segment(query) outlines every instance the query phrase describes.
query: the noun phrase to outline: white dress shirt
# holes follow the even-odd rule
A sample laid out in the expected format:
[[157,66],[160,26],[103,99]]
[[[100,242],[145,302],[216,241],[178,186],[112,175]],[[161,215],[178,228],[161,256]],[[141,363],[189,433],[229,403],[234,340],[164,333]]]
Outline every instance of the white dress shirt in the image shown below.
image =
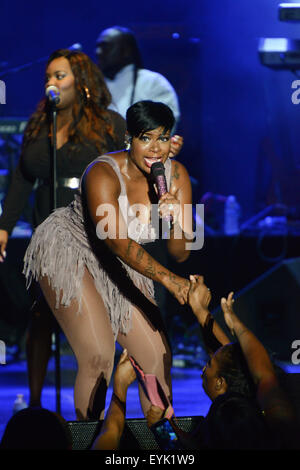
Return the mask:
[[162,102],[170,107],[174,114],[176,123],[178,123],[180,116],[178,98],[174,89],[167,79],[162,75],[156,72],[145,69],[139,69],[138,71],[132,104],[131,99],[133,90],[134,72],[134,64],[129,64],[119,71],[112,81],[106,78],[106,82],[112,96],[112,106],[109,108],[116,110],[125,118],[127,109],[136,102],[142,100],[150,100]]
[[5,82],[1,80],[0,81],[0,104],[6,104],[6,89]]

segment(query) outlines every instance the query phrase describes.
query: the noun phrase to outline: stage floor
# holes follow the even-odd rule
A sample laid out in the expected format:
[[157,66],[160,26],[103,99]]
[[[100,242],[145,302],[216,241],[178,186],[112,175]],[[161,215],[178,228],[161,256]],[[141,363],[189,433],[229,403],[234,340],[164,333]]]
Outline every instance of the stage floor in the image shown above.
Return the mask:
[[[210,400],[204,392],[202,387],[201,368],[181,368],[173,367],[172,372],[173,394],[174,398],[173,403],[175,411],[177,416],[198,416],[207,414],[210,404]],[[15,398],[19,393],[23,394],[26,402],[28,402],[29,396],[27,376],[27,368],[25,358],[9,362],[9,358],[6,364],[0,366],[0,438],[1,440],[6,424],[12,415],[12,411]],[[68,421],[72,421],[76,420],[74,409],[73,390],[73,384],[75,379],[76,367],[74,356],[69,353],[61,355],[61,414]],[[50,359],[48,370],[42,396],[42,403],[43,407],[56,412],[56,392],[55,388],[54,359]],[[143,418],[139,400],[137,382],[135,381],[130,387],[128,391],[127,402],[127,418]],[[112,391],[112,386],[110,385],[108,390],[106,404],[108,407]]]
[[[172,367],[173,403],[175,412],[178,417],[206,415],[210,406],[210,400],[203,391],[201,375],[201,367]],[[23,354],[17,361],[8,357],[5,364],[0,365],[0,440],[1,440],[5,427],[12,415],[13,405],[17,394],[22,393],[27,403],[29,399],[26,362]],[[73,388],[76,372],[76,365],[74,355],[68,350],[61,353],[61,414],[68,421],[76,420],[74,409]],[[49,365],[42,396],[42,406],[56,412],[55,368],[54,359],[51,358]],[[126,418],[143,418],[139,400],[137,383],[135,381],[128,389]],[[289,363],[278,363],[288,374],[297,374],[292,376],[297,380],[297,388],[294,392],[299,401],[299,381],[300,365],[296,366]],[[113,388],[110,384],[107,395],[106,408],[109,404]]]

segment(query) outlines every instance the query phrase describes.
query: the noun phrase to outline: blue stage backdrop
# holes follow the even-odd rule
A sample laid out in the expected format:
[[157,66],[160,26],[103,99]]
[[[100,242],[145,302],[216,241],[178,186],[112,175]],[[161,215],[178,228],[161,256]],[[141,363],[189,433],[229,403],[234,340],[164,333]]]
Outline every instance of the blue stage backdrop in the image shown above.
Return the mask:
[[[122,1],[100,2],[95,0],[67,1],[52,4],[33,1],[25,2],[4,0],[1,5],[1,21],[0,36],[1,42],[0,71],[9,70],[1,79],[5,80],[7,93],[6,104],[0,105],[0,115],[28,117],[43,94],[44,63],[37,63],[38,58],[46,57],[55,49],[81,43],[84,51],[94,59],[95,41],[100,29],[117,24],[130,27],[135,31],[143,53],[145,67],[162,72],[174,85],[179,95],[182,117],[179,132],[185,137],[185,146],[180,158],[198,181],[197,198],[207,191],[225,195],[235,193],[242,207],[242,218],[245,220],[269,204],[276,202],[284,203],[294,208],[300,203],[299,178],[299,120],[300,107],[291,102],[292,83],[297,77],[289,71],[274,71],[261,65],[258,55],[259,37],[297,37],[300,25],[280,22],[278,18],[278,0],[231,0],[221,1],[183,0],[142,2],[138,1]],[[11,70],[18,66],[34,62],[30,67],[19,70]]]

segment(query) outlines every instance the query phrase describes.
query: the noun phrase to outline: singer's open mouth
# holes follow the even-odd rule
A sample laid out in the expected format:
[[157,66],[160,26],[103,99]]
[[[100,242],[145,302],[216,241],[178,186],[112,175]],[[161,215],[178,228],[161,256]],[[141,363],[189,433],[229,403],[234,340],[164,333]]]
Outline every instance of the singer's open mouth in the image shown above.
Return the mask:
[[161,162],[162,161],[162,157],[156,158],[158,157],[144,157],[144,160],[147,167],[151,168],[152,164],[157,162]]

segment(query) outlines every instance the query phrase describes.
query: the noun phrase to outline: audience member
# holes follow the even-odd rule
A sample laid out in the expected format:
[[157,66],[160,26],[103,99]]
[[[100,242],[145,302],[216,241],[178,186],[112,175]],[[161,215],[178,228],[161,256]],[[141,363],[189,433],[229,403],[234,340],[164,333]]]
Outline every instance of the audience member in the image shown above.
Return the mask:
[[[270,420],[266,417],[271,414],[268,410],[272,402],[266,394],[267,387],[272,381],[275,386],[274,393],[278,390],[275,376],[266,352],[264,348],[250,331],[234,317],[234,322],[229,320],[232,309],[232,292],[227,299],[222,299],[222,306],[227,324],[232,332],[236,334],[238,341],[232,344],[209,312],[208,308],[211,298],[210,290],[205,286],[202,276],[190,276],[191,286],[189,292],[188,302],[198,320],[202,330],[204,341],[207,346],[210,358],[203,370],[202,376],[203,382],[203,389],[212,401],[208,414],[201,422],[197,430],[192,435],[182,432],[174,419],[171,423],[181,441],[183,448],[198,449],[271,449],[283,446],[274,437],[274,425],[269,426]],[[164,411],[152,407],[147,416],[149,427],[162,418]],[[287,416],[287,422],[292,421],[288,404],[283,399],[282,403],[283,416]]]
[[128,357],[127,349],[124,349],[121,356],[114,375],[113,388],[113,392],[108,410],[99,435],[93,443],[92,450],[114,450],[118,449],[125,425],[126,409],[126,400],[128,387],[136,378],[135,372]]
[[300,445],[300,441],[299,424],[297,420],[295,411],[280,385],[275,369],[266,350],[262,344],[248,328],[242,323],[234,312],[233,307],[233,293],[231,292],[227,299],[222,297],[221,304],[227,326],[236,337],[241,347],[256,388],[256,398],[259,405],[263,411],[265,420],[274,443],[278,449],[299,449]]
[[1,450],[72,450],[72,437],[66,421],[59,415],[46,409],[37,407],[29,407],[18,412],[10,419],[6,426],[2,439],[0,447]]
[[[126,128],[125,120],[117,113],[108,109],[111,97],[101,72],[95,63],[83,52],[61,49],[51,54],[46,65],[44,87],[54,86],[58,89],[60,101],[57,105],[57,207],[64,207],[71,203],[78,189],[81,176],[87,165],[97,156],[106,152],[112,152],[123,148]],[[52,157],[52,137],[53,129],[51,107],[47,99],[43,98],[38,104],[36,110],[30,118],[24,133],[21,156],[13,175],[0,220],[0,262],[5,261],[8,239],[20,216],[32,190],[36,187],[33,210],[34,229],[52,212],[52,195],[50,179],[50,172]],[[39,289],[35,285],[32,294],[35,302],[31,311],[31,319],[28,330],[26,346],[30,395],[30,406],[40,406],[42,389],[51,351],[51,337],[53,329],[53,316]]]

